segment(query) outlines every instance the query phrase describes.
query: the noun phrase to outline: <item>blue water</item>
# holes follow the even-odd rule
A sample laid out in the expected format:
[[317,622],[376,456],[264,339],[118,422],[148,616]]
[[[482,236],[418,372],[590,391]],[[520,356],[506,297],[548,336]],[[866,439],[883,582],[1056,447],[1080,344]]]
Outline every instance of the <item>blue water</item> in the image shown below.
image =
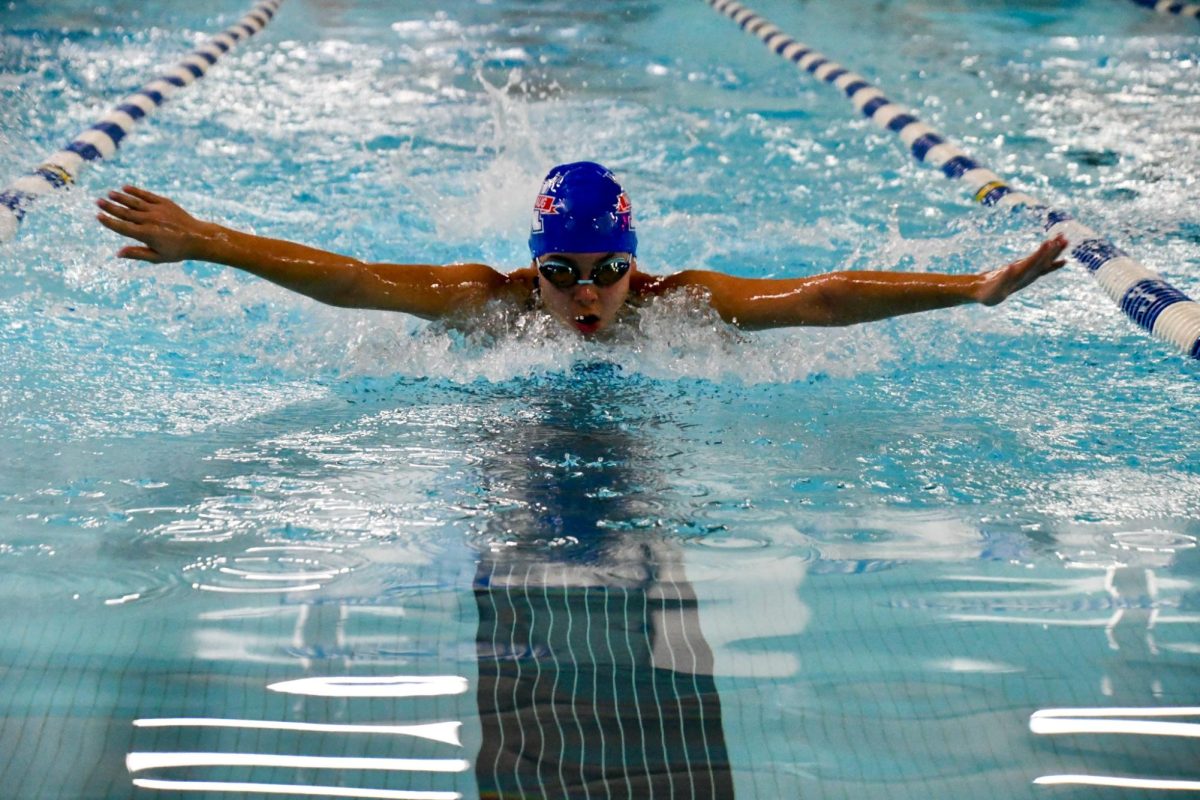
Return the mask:
[[[1039,238],[1024,217],[989,213],[854,112],[837,92],[811,81],[703,4],[624,0],[588,10],[569,2],[354,3],[289,0],[271,25],[141,125],[114,158],[83,173],[80,190],[39,204],[0,255],[0,599],[0,787],[19,798],[238,797],[229,784],[338,787],[349,796],[693,796],[693,786],[620,771],[645,707],[618,717],[621,738],[590,749],[580,708],[608,710],[597,675],[659,693],[663,676],[690,678],[711,724],[689,761],[730,782],[694,796],[894,798],[1160,796],[1159,780],[1199,791],[1200,627],[1200,369],[1130,324],[1077,264],[994,309],[960,308],[845,329],[737,333],[680,299],[642,310],[616,342],[585,343],[536,319],[466,335],[395,315],[327,308],[257,279],[208,264],[147,266],[113,259],[119,242],[93,220],[92,198],[126,181],[169,195],[201,217],[374,260],[524,264],[530,199],[551,163],[597,158],[617,170],[636,205],[642,269],[658,274],[696,266],[767,278],[849,268],[975,272],[1027,253]],[[754,6],[786,31],[868,76],[994,170],[1106,234],[1193,297],[1199,297],[1200,32],[1194,21],[1156,15],[1131,3],[763,3]],[[7,4],[0,13],[0,182],[22,174],[247,6],[217,3]],[[549,747],[505,705],[527,685],[509,667],[595,684],[566,718],[586,743]],[[415,696],[382,688],[324,696],[268,688],[286,680],[440,675]],[[1035,711],[1140,708],[1112,733],[1031,730]],[[179,764],[173,753],[436,760],[389,771],[348,762]],[[592,595],[651,604],[674,591],[686,612],[621,618]],[[449,723],[456,737],[290,727]],[[1034,782],[1063,774],[1129,779],[1125,789]],[[525,768],[494,757],[496,719]],[[480,621],[501,598],[515,609],[487,636]],[[611,635],[646,629],[624,664]],[[1185,723],[1136,733],[1127,720]],[[150,767],[128,754],[167,754]]]

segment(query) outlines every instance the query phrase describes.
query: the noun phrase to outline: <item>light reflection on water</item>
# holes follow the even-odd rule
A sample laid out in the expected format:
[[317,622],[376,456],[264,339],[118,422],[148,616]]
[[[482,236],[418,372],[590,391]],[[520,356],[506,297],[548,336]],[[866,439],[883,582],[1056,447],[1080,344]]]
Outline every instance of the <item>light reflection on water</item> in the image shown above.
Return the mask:
[[[481,651],[471,590],[480,562],[564,586],[565,606],[595,620],[598,590],[664,595],[690,586],[721,703],[726,752],[739,796],[1028,796],[1039,783],[1190,788],[1188,736],[1143,737],[1144,723],[1195,701],[1198,372],[1128,326],[1082,274],[1065,275],[990,313],[961,310],[846,330],[736,335],[679,301],[659,304],[631,320],[636,335],[597,345],[560,335],[542,319],[467,336],[382,314],[321,308],[262,282],[203,265],[148,267],[112,261],[113,241],[90,221],[89,195],[129,179],[170,193],[201,214],[369,258],[522,262],[527,198],[550,162],[588,155],[617,165],[636,199],[646,268],[713,267],[750,275],[806,274],[837,266],[971,271],[1015,255],[1035,239],[1010,218],[984,218],[841,105],[772,60],[702,5],[626,2],[591,15],[570,4],[445,4],[439,14],[292,0],[267,34],[147,124],[76,193],[36,210],[0,273],[2,585],[13,623],[3,637],[2,785],[114,798],[132,792],[125,753],[225,753],[451,760],[480,753],[479,660],[540,654],[537,624]],[[1123,241],[1191,293],[1200,255],[1191,213],[1196,156],[1195,39],[1136,9],[890,6],[770,7],[763,11],[883,82],[981,157]],[[73,12],[21,8],[41,34],[4,33],[0,169],[14,175],[86,122],[111,86],[134,86],[211,24],[208,10],[171,9],[178,31],[150,22],[161,8],[117,3]],[[283,681],[454,675],[462,694],[375,698],[271,693]],[[137,779],[144,788],[222,790],[272,780],[294,794],[296,770],[280,764],[238,774],[158,763],[164,775]],[[440,776],[437,786],[359,781],[395,797],[477,792],[474,775]],[[1029,735],[1030,719],[1053,707],[1072,712],[1073,733]],[[654,631],[690,631],[694,620],[658,610]],[[847,38],[847,12],[881,45],[867,50]],[[1110,734],[1091,737],[1086,709],[1104,710]],[[462,740],[420,736],[426,726],[462,727]],[[670,664],[673,651],[651,648],[639,664]],[[1121,705],[1147,712],[1114,724]],[[387,728],[412,746],[382,745]]]

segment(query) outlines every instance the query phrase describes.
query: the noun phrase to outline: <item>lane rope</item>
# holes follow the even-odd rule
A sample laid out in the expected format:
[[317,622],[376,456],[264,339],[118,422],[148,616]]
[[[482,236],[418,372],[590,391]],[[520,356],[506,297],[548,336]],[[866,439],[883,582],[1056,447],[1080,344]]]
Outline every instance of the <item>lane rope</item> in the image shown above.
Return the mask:
[[39,198],[57,191],[65,191],[75,184],[82,169],[91,162],[112,156],[121,142],[136,123],[162,106],[172,94],[203,77],[211,66],[240,42],[258,34],[271,20],[284,0],[261,0],[237,22],[211,38],[167,71],[122,100],[89,128],[80,133],[63,149],[54,153],[30,172],[11,183],[0,194],[0,242],[8,241],[15,235],[30,206]]
[[816,78],[843,91],[854,107],[881,127],[896,133],[917,160],[938,168],[949,178],[961,180],[969,186],[976,202],[988,207],[1022,209],[1034,215],[1049,236],[1064,234],[1071,243],[1070,255],[1089,270],[1112,300],[1134,323],[1163,341],[1174,345],[1193,358],[1200,358],[1200,305],[1163,279],[1161,275],[1140,264],[1108,238],[1077,221],[1071,213],[1053,208],[1014,188],[1010,184],[918,118],[910,110],[888,99],[879,88],[863,77],[784,33],[769,21],[734,0],[704,0],[709,6],[733,20],[746,32],[759,38],[768,48]]
[[1180,2],[1173,0],[1131,0],[1136,4],[1162,14],[1173,15],[1200,19],[1200,4]]

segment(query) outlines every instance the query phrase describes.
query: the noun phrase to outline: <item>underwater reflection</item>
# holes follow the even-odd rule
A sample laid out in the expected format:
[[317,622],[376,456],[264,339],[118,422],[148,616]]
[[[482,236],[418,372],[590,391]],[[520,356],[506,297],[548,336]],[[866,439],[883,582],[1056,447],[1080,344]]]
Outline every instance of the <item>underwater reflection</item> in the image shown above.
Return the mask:
[[604,371],[554,388],[534,401],[535,421],[498,432],[483,466],[483,481],[498,511],[488,519],[474,590],[479,615],[477,646],[479,665],[478,703],[484,736],[475,772],[482,797],[732,797],[733,787],[722,730],[720,705],[712,675],[713,656],[698,625],[696,597],[686,578],[678,545],[637,524],[654,504],[657,456],[622,427],[622,417],[639,400],[605,379]]

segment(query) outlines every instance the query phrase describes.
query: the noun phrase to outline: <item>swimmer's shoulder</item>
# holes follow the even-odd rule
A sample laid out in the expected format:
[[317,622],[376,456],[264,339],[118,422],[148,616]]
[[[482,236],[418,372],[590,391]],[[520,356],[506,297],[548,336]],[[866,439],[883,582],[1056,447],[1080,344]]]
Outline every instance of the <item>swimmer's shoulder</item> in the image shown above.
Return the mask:
[[537,272],[535,268],[531,266],[526,266],[510,271],[504,275],[510,285],[531,289],[535,286],[535,280],[537,276]]
[[497,299],[502,299],[519,305],[528,310],[532,309],[536,302],[537,270],[531,266],[526,266],[504,273],[505,284],[495,293]]
[[663,276],[655,275],[638,271],[632,276],[630,290],[633,295],[645,298],[660,296],[676,290],[694,287],[705,289],[711,289],[712,278],[719,277],[720,273],[698,270],[686,270]]
[[636,297],[648,297],[657,295],[656,287],[662,277],[642,272],[638,270],[633,272],[630,278],[630,294]]

